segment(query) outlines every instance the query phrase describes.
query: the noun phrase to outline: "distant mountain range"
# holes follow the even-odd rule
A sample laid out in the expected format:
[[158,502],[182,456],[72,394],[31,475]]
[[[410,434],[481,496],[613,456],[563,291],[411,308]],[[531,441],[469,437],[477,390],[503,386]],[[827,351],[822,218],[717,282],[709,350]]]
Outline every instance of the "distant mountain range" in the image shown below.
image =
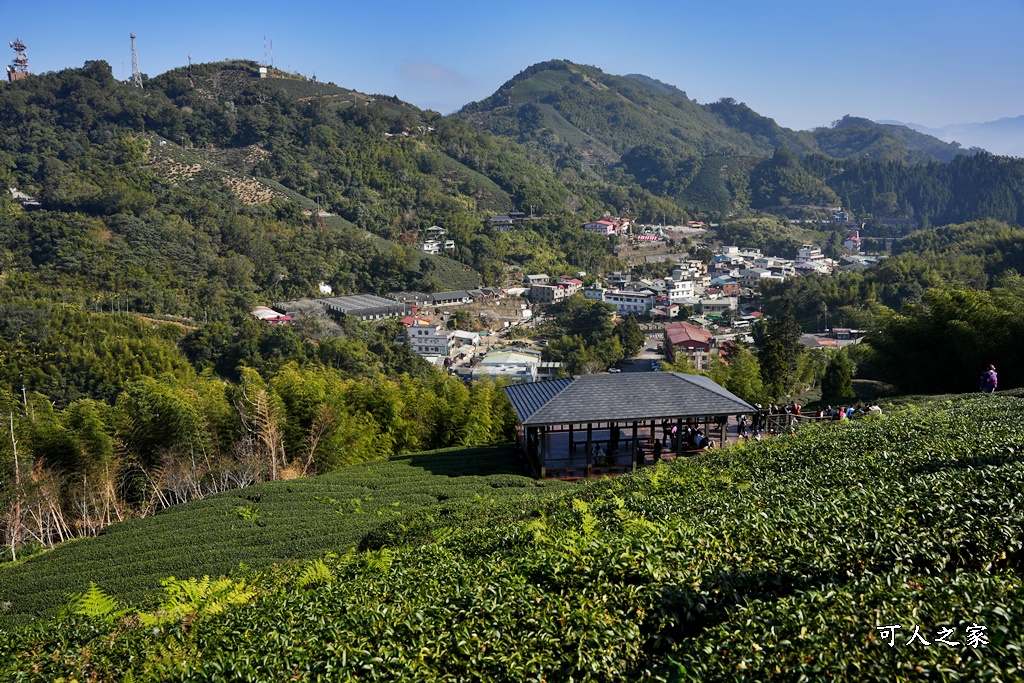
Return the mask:
[[482,101],[471,103],[454,115],[483,131],[514,140],[536,150],[560,166],[615,164],[639,153],[672,157],[747,156],[767,159],[781,146],[801,155],[820,153],[834,157],[919,162],[934,160],[948,162],[967,150],[904,126],[879,124],[864,118],[847,116],[832,126],[801,132],[785,128],[729,97],[705,105],[688,98],[684,90],[640,74],[617,76],[593,67],[555,59],[527,67]]
[[876,122],[882,124],[904,126],[947,142],[957,142],[966,147],[979,147],[998,155],[1024,157],[1024,115],[1016,117],[1005,117],[998,120],[981,123],[950,124],[939,128],[933,128],[914,123],[907,123],[891,120]]

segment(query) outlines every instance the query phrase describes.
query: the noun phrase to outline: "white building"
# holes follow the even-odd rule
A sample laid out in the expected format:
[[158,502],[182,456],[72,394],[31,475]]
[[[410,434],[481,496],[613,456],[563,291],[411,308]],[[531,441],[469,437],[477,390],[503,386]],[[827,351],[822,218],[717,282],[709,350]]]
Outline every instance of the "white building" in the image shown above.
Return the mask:
[[796,260],[793,266],[796,272],[803,273],[809,273],[814,272],[823,273],[827,273],[831,271],[829,260],[825,257],[820,248],[813,245],[803,245],[798,251]]
[[420,245],[420,250],[426,253],[431,254],[435,254],[439,253],[440,249],[440,243],[434,240],[429,240]]
[[625,315],[632,313],[638,315],[648,315],[654,305],[654,293],[648,290],[634,291],[610,290],[605,292],[604,301],[614,306],[618,314]]
[[421,356],[434,356],[449,357],[455,346],[456,341],[453,333],[449,331],[440,325],[429,325],[415,324],[407,327],[407,337],[411,344],[415,353]]
[[665,294],[670,304],[679,304],[685,299],[694,297],[694,283],[690,280],[675,280],[670,278],[664,280],[665,288]]
[[765,268],[750,268],[741,270],[738,281],[742,287],[753,289],[757,288],[760,283],[774,280],[783,280],[781,276],[773,275],[772,271]]

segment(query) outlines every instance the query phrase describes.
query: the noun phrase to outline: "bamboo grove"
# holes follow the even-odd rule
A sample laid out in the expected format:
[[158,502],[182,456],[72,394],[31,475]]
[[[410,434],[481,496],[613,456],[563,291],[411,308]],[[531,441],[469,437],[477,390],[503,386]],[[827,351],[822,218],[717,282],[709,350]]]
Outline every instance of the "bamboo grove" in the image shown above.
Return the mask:
[[290,360],[271,373],[242,365],[234,382],[221,378],[210,369],[198,371],[187,365],[156,374],[139,374],[124,383],[111,403],[85,396],[59,407],[41,392],[11,389],[0,394],[5,436],[0,444],[0,502],[4,513],[0,519],[7,559],[63,541],[95,535],[112,523],[152,514],[172,505],[261,482],[303,477],[363,461],[446,446],[487,444],[509,439],[514,417],[498,386],[487,382],[468,387],[462,381],[429,369],[420,376],[346,373],[318,362]]

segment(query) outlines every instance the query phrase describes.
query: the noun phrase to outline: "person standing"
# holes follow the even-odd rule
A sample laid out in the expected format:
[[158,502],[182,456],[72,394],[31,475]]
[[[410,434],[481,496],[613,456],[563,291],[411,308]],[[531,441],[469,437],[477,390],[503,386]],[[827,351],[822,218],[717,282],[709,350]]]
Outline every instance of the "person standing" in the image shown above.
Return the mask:
[[979,388],[984,393],[991,394],[996,390],[998,382],[998,378],[994,364],[988,364],[988,370],[982,374]]

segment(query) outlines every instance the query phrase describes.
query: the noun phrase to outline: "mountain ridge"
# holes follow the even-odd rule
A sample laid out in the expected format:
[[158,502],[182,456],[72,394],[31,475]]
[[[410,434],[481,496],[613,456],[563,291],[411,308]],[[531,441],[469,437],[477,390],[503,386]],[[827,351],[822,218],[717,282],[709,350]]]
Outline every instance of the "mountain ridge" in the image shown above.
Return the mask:
[[940,127],[931,127],[911,122],[904,122],[893,120],[880,120],[876,123],[899,125],[927,134],[947,142],[953,140],[972,147],[981,147],[994,154],[1009,156],[1024,157],[1024,115],[1013,117],[1003,117],[992,121],[948,124]]
[[[777,147],[787,147],[802,155],[817,152],[839,157],[856,156],[913,163],[931,160],[948,162],[966,150],[911,129],[879,124],[868,119],[847,115],[831,126],[805,131],[789,130],[732,98],[723,98],[714,103],[699,104],[678,87],[641,74],[613,75],[593,66],[576,64],[567,60],[547,60],[525,68],[484,99],[469,103],[452,115],[490,133],[508,137],[547,153],[556,163],[569,164],[595,157],[612,164],[641,143],[662,146],[672,152],[711,156],[727,155],[770,157]],[[556,114],[559,126],[551,124]]]

